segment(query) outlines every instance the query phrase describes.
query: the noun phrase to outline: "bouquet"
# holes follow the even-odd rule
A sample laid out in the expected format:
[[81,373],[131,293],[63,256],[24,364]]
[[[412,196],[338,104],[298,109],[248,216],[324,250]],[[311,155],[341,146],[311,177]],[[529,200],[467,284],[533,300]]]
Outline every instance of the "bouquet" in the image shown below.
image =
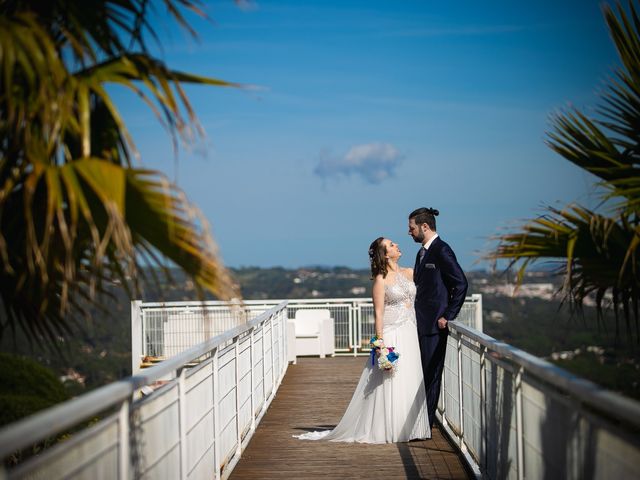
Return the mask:
[[372,365],[375,365],[376,357],[377,355],[377,360],[378,368],[382,370],[395,370],[400,354],[392,347],[385,346],[383,339],[377,336],[373,336],[370,341]]

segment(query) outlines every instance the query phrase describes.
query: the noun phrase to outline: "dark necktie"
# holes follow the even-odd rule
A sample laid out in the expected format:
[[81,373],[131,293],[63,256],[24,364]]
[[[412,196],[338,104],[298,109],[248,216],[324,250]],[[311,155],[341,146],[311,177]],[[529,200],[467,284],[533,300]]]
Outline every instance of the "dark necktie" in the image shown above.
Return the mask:
[[426,253],[425,247],[421,247],[416,256],[416,261],[414,269],[414,272],[417,272],[420,265]]

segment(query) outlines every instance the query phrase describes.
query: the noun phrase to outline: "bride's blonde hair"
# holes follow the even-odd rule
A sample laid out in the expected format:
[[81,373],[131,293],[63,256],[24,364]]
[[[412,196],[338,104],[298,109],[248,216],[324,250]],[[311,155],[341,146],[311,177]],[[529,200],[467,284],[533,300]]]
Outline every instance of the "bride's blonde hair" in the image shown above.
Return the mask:
[[382,243],[385,237],[379,237],[370,244],[369,251],[368,250],[371,267],[372,280],[379,274],[382,274],[383,278],[385,278],[388,272],[388,260],[386,257],[386,246]]

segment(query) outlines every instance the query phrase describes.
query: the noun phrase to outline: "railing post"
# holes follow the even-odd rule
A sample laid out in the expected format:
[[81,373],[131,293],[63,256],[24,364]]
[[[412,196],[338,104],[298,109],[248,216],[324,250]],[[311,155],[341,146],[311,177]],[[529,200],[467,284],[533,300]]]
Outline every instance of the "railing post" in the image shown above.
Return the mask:
[[240,360],[239,337],[235,337],[233,341],[234,343],[235,371],[235,386],[236,406],[235,410],[236,418],[237,442],[237,446],[235,454],[239,456],[241,454],[242,432],[241,432],[240,409],[240,401],[241,403],[240,394]]
[[[130,453],[129,438],[130,426],[129,421],[130,399],[122,401],[120,408],[118,418],[118,441],[119,445],[118,456],[118,478],[122,480],[129,480]],[[0,474],[0,479],[4,477]]]
[[[287,319],[285,315],[280,311],[279,315],[281,327],[281,340],[283,343],[283,354],[281,379],[280,383],[281,383],[289,363],[288,362],[287,337]],[[334,346],[335,344],[335,323],[334,325]]]
[[[446,370],[446,352],[448,348],[448,339],[447,344],[445,348],[445,363],[443,366],[443,373],[441,377],[441,389],[440,396],[442,399],[442,409],[441,413],[442,421],[443,426],[446,426],[448,423],[446,416],[446,397],[447,393]],[[438,410],[438,405],[436,405],[436,413]]]
[[459,334],[457,341],[457,355],[458,363],[457,367],[458,375],[458,382],[459,404],[459,423],[460,429],[459,440],[459,444],[462,450],[464,447],[464,425],[463,402],[463,390],[462,367],[462,335]]
[[144,353],[143,350],[143,345],[144,331],[143,318],[141,306],[142,306],[142,301],[136,300],[131,302],[131,375],[135,375],[140,369],[140,363]]
[[348,327],[349,345],[353,351],[353,355],[357,357],[357,352],[354,333],[354,328],[355,320],[357,313],[357,309],[359,309],[359,304],[352,303],[349,309]]
[[[277,313],[278,320],[280,327],[279,326],[280,338],[280,351],[281,363],[288,363],[287,335],[287,322],[283,320],[282,310]],[[335,338],[335,332],[334,335]]]
[[186,414],[186,368],[182,367],[180,370],[178,378],[178,394],[179,424],[179,434],[180,470],[181,480],[187,480],[187,443],[186,439],[187,435]]
[[214,418],[214,463],[215,467],[214,478],[216,480],[220,480],[221,476],[221,468],[222,464],[221,460],[220,443],[221,439],[220,426],[219,403],[220,403],[219,380],[218,371],[219,373],[219,368],[218,347],[213,351],[212,366],[213,407],[214,406],[213,414]]
[[[281,338],[283,355],[282,364],[281,382],[284,377],[284,373],[288,367],[288,361],[287,338],[287,318],[280,311],[279,316],[281,328]],[[334,324],[334,351],[335,349],[335,322]]]
[[250,378],[251,390],[250,394],[251,408],[251,431],[254,432],[256,427],[255,418],[255,361],[254,338],[254,328],[251,328],[250,333]]
[[275,370],[275,357],[274,352],[275,348],[274,341],[274,323],[273,321],[274,315],[271,315],[269,319],[270,327],[271,357],[271,367],[272,384],[270,396],[274,396],[275,394],[276,383]]
[[524,480],[524,434],[523,430],[522,393],[522,377],[524,368],[520,366],[517,371],[515,379],[516,413],[516,430],[517,452],[517,458],[518,480]]
[[481,451],[479,457],[481,462],[480,467],[481,471],[485,472],[487,463],[487,424],[486,420],[487,416],[486,407],[486,361],[487,347],[483,346],[482,345],[480,359],[480,411],[481,419],[480,423],[481,433]]
[[286,322],[283,321],[281,311],[275,314],[276,318],[276,322],[278,325],[278,329],[279,335],[278,340],[279,350],[278,348],[279,356],[279,366],[277,374],[278,383],[278,388],[281,383],[283,377],[284,369],[285,364],[288,365],[288,361],[286,355]]
[[262,354],[262,371],[261,375],[262,379],[262,406],[261,410],[265,411],[267,407],[266,406],[267,395],[266,388],[266,374],[265,357],[266,359],[265,350],[265,334],[267,322],[265,321],[262,326],[261,338],[262,350],[261,348]]
[[[275,334],[272,339],[272,345],[274,361],[274,390],[277,386],[279,379],[280,350],[280,333],[278,319],[277,314],[274,314],[272,318],[272,332],[276,329],[279,331]],[[278,368],[275,367],[276,362],[278,364]]]
[[483,332],[483,319],[482,308],[483,310],[482,294],[473,294],[472,299],[476,300],[475,307],[475,329],[479,331],[479,332]]
[[362,312],[361,305],[358,305],[358,308],[356,316],[355,341],[354,356],[357,355],[358,350],[361,348],[363,334],[362,336]]

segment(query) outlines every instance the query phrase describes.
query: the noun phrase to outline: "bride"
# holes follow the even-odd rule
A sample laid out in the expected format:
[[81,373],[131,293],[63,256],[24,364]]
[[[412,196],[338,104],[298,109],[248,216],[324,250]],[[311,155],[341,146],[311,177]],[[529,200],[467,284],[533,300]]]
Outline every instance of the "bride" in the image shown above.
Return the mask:
[[376,336],[383,339],[384,345],[395,348],[400,357],[393,371],[379,369],[377,363],[368,359],[349,405],[338,425],[332,430],[309,432],[295,437],[308,440],[325,440],[345,442],[378,443],[403,442],[415,439],[423,439],[431,437],[414,310],[415,286],[412,280],[413,270],[397,265],[401,254],[397,244],[381,236],[371,244],[369,251],[373,281],[373,298]]

